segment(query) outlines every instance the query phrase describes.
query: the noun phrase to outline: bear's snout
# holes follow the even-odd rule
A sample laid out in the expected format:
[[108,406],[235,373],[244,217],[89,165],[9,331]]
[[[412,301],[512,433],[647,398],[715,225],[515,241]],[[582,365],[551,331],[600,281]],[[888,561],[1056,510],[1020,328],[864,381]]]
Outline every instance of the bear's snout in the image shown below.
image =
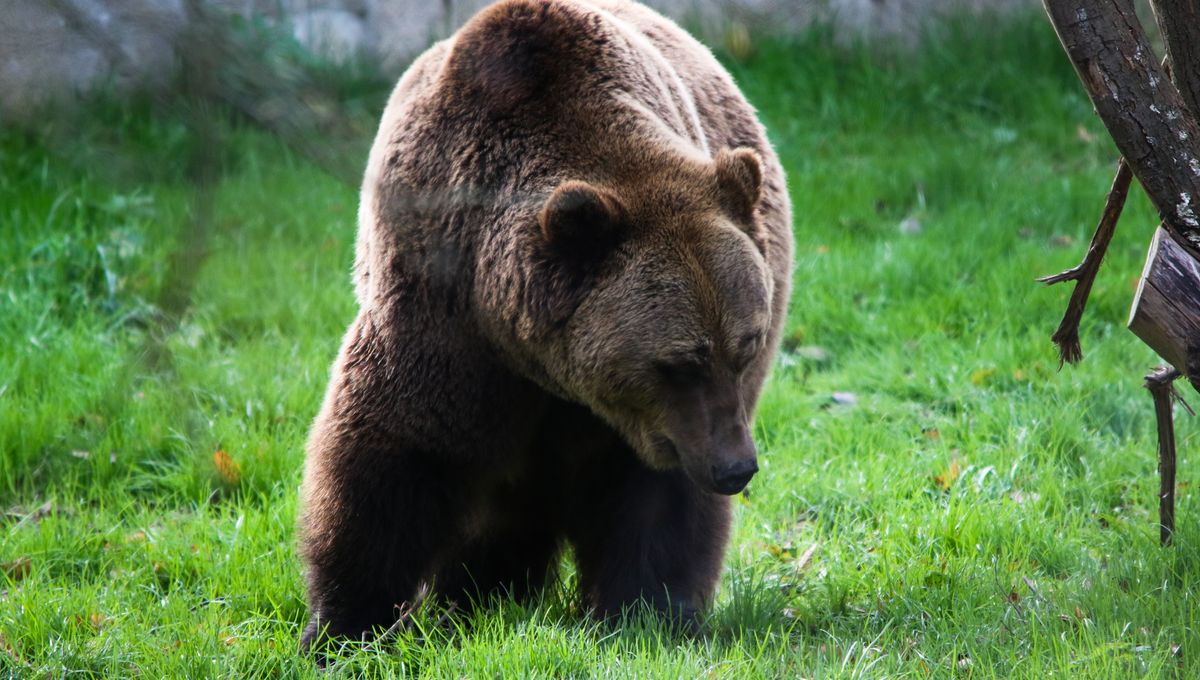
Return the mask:
[[712,383],[702,383],[676,393],[668,402],[665,437],[671,444],[686,472],[697,485],[709,492],[731,496],[742,491],[757,471],[757,451],[749,429],[744,407],[735,383],[731,379]]
[[725,495],[735,495],[743,490],[758,470],[756,458],[750,458],[736,461],[728,466],[715,465],[711,468],[714,490],[718,493]]

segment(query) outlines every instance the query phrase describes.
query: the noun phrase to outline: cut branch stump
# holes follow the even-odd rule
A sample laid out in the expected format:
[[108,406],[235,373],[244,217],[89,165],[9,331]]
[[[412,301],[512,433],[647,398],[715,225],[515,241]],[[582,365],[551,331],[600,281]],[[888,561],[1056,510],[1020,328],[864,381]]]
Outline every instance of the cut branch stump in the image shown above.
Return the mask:
[[1158,453],[1160,485],[1159,496],[1160,534],[1160,545],[1167,545],[1171,543],[1175,530],[1175,497],[1176,453],[1173,417],[1173,400],[1176,396],[1172,383],[1180,375],[1174,368],[1164,367],[1153,371],[1145,377],[1145,386],[1151,393],[1155,408],[1158,444]]

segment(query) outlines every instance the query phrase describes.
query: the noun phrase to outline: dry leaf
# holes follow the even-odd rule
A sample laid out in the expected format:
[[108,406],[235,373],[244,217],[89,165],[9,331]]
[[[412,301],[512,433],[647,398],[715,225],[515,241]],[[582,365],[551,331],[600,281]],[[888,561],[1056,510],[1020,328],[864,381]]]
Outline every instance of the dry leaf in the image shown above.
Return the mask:
[[1096,137],[1082,125],[1077,126],[1076,135],[1077,139],[1087,144],[1095,143]]
[[107,620],[105,616],[97,612],[92,612],[86,617],[76,614],[73,619],[77,627],[88,627],[97,632],[104,624]]
[[813,557],[819,546],[815,541],[801,556],[797,562],[795,568],[797,572],[801,571],[807,568],[811,562]]
[[989,380],[997,371],[997,369],[993,367],[987,367],[978,369],[972,372],[970,376],[970,380],[973,385],[980,386]]
[[21,660],[17,652],[9,643],[2,633],[0,633],[0,651],[7,655],[16,661],[21,661]]
[[5,511],[5,514],[11,517],[19,518],[18,525],[28,522],[36,523],[55,512],[53,501],[46,501],[38,507],[31,511],[26,511],[22,506],[14,506]]
[[213,455],[213,461],[219,476],[224,483],[231,485],[236,485],[240,479],[240,466],[228,453],[223,450],[217,450]]
[[0,568],[6,576],[15,581],[19,581],[28,576],[31,571],[31,558],[23,556],[10,561],[0,564]]
[[961,465],[956,456],[951,460],[946,470],[941,474],[935,476],[934,480],[938,487],[947,492],[952,486],[961,473]]
[[785,560],[791,557],[791,545],[782,545],[771,543],[766,546],[768,552],[774,557],[781,560]]
[[935,441],[939,440],[941,437],[940,432],[937,428],[930,427],[924,428],[922,430],[923,435],[928,439]]

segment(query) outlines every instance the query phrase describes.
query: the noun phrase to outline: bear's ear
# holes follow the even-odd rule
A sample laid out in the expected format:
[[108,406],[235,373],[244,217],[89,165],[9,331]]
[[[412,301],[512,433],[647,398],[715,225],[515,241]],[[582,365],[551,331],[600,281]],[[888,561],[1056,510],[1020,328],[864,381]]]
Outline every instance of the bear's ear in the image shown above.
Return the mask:
[[729,214],[745,224],[751,224],[753,217],[753,212],[761,197],[762,187],[762,171],[760,158],[754,150],[744,147],[733,149],[725,149],[718,152],[714,160],[721,205]]
[[546,201],[539,215],[539,222],[544,240],[556,253],[570,256],[576,259],[599,259],[621,238],[626,218],[626,212],[620,200],[611,192],[585,182],[572,180],[561,183]]

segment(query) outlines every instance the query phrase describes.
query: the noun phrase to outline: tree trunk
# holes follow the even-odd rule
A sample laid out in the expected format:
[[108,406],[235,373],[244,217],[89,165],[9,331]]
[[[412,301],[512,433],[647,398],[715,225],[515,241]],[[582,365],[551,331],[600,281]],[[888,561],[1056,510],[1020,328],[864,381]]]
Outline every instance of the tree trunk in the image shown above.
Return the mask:
[[[1132,0],[1043,0],[1049,17],[1096,110],[1133,171],[1162,216],[1165,225],[1193,254],[1200,254],[1200,128],[1180,93],[1155,58],[1134,10]],[[1190,36],[1195,27],[1179,28],[1170,17],[1166,19],[1178,36]],[[1172,0],[1159,5],[1168,11],[1167,4],[1194,7],[1196,0]],[[1199,49],[1194,43],[1178,50]]]
[[1158,25],[1163,36],[1174,82],[1191,112],[1194,120],[1200,120],[1200,0],[1153,0],[1152,4]]

